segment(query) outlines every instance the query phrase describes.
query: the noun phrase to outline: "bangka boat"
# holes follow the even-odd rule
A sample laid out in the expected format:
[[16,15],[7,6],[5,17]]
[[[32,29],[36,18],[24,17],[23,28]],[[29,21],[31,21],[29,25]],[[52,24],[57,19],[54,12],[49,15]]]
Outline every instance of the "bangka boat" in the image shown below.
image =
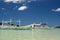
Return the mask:
[[28,30],[32,28],[28,26],[16,27],[12,26],[10,27],[0,27],[0,29],[5,30]]

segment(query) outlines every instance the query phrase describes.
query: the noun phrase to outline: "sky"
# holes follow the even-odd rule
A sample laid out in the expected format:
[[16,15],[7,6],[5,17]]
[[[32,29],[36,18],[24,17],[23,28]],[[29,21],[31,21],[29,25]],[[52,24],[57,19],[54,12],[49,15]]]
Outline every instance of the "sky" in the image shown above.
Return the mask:
[[50,26],[59,26],[60,24],[60,0],[0,0],[0,21],[5,20],[10,20],[11,17],[12,21],[16,21],[20,19],[21,23],[19,24],[23,25],[27,25],[35,23],[45,23],[45,22]]

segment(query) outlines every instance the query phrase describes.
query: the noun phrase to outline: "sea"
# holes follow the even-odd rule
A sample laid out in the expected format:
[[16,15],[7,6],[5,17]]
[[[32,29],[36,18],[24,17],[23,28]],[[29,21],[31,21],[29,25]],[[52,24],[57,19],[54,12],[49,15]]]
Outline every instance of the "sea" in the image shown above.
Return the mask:
[[60,40],[60,29],[31,29],[29,30],[0,30],[0,40]]

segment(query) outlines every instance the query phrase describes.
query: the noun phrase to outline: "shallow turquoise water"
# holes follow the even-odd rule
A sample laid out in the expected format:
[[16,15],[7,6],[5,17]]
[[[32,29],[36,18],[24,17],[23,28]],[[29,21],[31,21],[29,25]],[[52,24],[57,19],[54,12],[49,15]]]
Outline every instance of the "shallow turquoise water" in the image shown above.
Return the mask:
[[60,29],[33,29],[31,30],[0,30],[0,40],[60,40]]

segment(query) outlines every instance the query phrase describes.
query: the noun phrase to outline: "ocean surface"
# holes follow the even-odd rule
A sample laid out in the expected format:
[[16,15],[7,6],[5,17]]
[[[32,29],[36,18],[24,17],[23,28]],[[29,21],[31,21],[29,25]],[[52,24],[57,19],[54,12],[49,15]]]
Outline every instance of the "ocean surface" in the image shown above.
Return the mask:
[[31,30],[0,30],[0,40],[60,40],[60,29],[33,29]]

